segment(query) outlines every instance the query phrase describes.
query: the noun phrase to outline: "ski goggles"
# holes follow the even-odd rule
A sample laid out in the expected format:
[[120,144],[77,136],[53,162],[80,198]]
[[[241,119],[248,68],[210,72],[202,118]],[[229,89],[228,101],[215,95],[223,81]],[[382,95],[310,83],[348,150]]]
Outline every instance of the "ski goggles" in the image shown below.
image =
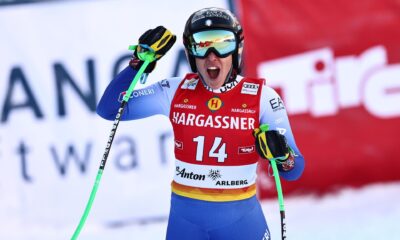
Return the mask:
[[237,48],[237,43],[235,35],[233,32],[226,30],[209,30],[205,31],[197,32],[190,37],[189,41],[188,49],[193,56],[199,58],[205,58],[211,51],[215,53],[218,57],[224,58],[233,53]]

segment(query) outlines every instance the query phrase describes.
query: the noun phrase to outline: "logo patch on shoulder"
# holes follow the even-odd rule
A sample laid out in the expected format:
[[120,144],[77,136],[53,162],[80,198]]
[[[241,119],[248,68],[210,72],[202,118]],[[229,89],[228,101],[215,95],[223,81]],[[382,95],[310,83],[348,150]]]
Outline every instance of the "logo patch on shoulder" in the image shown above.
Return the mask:
[[244,82],[242,87],[241,92],[242,94],[257,95],[259,87],[259,84],[250,83]]
[[196,87],[198,83],[199,79],[193,78],[192,79],[188,79],[182,84],[181,89],[184,89],[195,90]]

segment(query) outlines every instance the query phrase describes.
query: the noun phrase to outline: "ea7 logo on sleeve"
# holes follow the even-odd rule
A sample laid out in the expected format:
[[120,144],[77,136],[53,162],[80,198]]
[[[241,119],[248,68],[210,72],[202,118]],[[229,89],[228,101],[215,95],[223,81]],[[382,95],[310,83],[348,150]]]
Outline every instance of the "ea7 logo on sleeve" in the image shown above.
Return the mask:
[[278,97],[276,98],[272,98],[269,102],[274,112],[281,110],[285,108],[282,100],[280,100],[282,99]]
[[242,87],[241,92],[242,94],[257,95],[259,87],[259,84],[256,84],[244,82]]

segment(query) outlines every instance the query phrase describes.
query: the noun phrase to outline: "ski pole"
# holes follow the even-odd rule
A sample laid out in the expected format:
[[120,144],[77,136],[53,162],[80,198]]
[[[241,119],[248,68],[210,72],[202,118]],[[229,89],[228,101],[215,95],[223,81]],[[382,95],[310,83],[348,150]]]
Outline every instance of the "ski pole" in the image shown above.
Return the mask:
[[[95,198],[106,163],[116,132],[118,126],[125,107],[139,79],[141,78],[144,71],[149,64],[150,63],[155,60],[155,54],[150,47],[149,51],[138,53],[140,59],[145,61],[133,79],[130,85],[123,98],[123,100],[119,108],[114,121],[106,146],[97,174],[90,196],[85,208],[84,212],[76,229],[71,239],[72,240],[76,240],[78,237],[85,223],[90,211]],[[129,46],[129,50],[136,50],[136,46]]]
[[[285,208],[284,204],[282,188],[280,180],[279,173],[277,166],[276,160],[280,160],[280,157],[276,157],[276,158],[269,159],[273,170],[273,175],[275,180],[277,193],[279,205],[281,222],[281,236],[282,240],[286,240],[286,229],[285,212]],[[266,132],[264,131],[268,131],[269,127],[269,125],[268,124],[264,124],[260,126],[261,131]]]
[[279,174],[277,167],[276,159],[271,159],[271,163],[273,171],[274,178],[275,180],[278,198],[280,212],[281,222],[281,232],[282,240],[285,240],[286,238],[286,229],[285,212],[285,208],[284,203],[282,189]]

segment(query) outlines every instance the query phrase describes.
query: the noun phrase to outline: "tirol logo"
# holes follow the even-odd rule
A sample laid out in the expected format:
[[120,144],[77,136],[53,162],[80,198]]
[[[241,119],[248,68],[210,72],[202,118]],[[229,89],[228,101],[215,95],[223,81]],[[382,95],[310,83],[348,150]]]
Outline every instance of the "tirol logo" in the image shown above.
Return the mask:
[[254,152],[255,150],[255,145],[251,145],[253,146],[248,146],[238,147],[238,153],[241,154],[249,154]]
[[[281,93],[284,98],[287,112],[291,115],[309,113],[315,117],[335,116],[343,109],[362,107],[375,117],[384,118],[394,118],[400,116],[400,106],[399,102],[400,94],[399,88],[400,64],[389,64],[387,49],[382,44],[368,48],[360,54],[337,57],[332,48],[323,48],[301,53],[291,56],[264,62],[258,65],[258,76],[268,76],[268,82],[270,87],[281,89]],[[280,110],[283,106],[278,98],[274,98],[270,103],[273,110]],[[290,67],[291,71],[281,71]]]
[[176,140],[175,141],[175,148],[182,150],[183,148],[183,142]]
[[216,96],[212,98],[207,101],[207,107],[213,112],[218,110],[223,106],[223,102],[222,101],[219,97]]

